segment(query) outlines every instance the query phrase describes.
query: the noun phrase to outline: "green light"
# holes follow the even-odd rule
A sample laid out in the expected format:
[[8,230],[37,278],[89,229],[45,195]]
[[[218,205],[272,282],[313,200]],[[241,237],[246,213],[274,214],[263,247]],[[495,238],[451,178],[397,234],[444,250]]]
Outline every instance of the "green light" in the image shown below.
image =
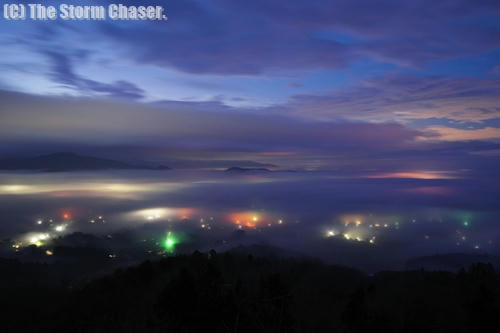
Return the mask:
[[469,222],[468,221],[464,221],[463,224],[466,228],[467,227],[469,226]]
[[168,232],[166,239],[164,241],[164,246],[167,252],[173,252],[175,248],[175,245],[180,242],[179,241],[171,232]]

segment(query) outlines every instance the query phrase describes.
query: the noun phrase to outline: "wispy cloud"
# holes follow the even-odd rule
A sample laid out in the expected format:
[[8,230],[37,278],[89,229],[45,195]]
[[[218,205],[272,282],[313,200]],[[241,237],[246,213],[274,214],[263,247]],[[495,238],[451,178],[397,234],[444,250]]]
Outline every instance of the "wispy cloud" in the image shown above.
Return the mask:
[[60,51],[50,50],[45,50],[41,52],[47,56],[50,61],[50,66],[49,77],[55,82],[63,85],[84,94],[92,94],[117,98],[138,99],[144,97],[144,91],[136,86],[135,84],[122,80],[116,81],[112,83],[105,83],[89,79],[76,73],[74,69],[74,55],[70,54],[66,54]]

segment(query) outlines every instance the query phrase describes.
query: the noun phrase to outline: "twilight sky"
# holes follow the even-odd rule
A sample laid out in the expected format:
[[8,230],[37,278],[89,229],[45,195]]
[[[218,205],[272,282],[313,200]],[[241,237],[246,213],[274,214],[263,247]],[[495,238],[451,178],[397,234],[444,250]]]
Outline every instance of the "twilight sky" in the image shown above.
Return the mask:
[[[344,174],[368,177],[439,178],[489,178],[498,176],[500,161],[500,3],[494,0],[446,1],[387,1],[211,0],[173,0],[139,1],[121,1],[133,5],[160,4],[165,6],[169,21],[136,22],[92,21],[11,22],[0,19],[0,154],[4,156],[68,150],[102,156],[166,162],[174,166],[226,166],[232,164],[250,165],[254,162],[276,165],[280,168],[334,170]],[[97,1],[71,1],[75,4],[108,4]]]

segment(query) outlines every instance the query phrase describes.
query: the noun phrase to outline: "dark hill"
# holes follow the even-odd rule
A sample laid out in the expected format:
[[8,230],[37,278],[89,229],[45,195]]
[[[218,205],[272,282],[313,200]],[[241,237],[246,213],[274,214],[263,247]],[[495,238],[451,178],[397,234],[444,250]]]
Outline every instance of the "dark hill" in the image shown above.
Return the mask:
[[454,253],[446,254],[427,256],[419,257],[411,259],[406,262],[406,268],[412,270],[422,269],[440,271],[438,270],[457,271],[463,268],[467,268],[474,263],[492,264],[496,269],[500,268],[500,258],[485,254],[476,254]]
[[122,162],[109,159],[78,155],[73,153],[65,152],[57,153],[39,156],[31,158],[16,158],[0,160],[0,169],[5,170],[27,170],[54,171],[66,171],[89,170],[124,169],[156,169],[163,170],[168,168],[164,166],[156,167],[133,165]]
[[[242,332],[426,332],[487,332],[497,325],[497,317],[500,310],[500,278],[491,265],[475,264],[460,273],[415,271],[383,272],[370,276],[349,268],[327,265],[316,261],[262,257],[249,253],[216,253],[212,250],[208,253],[196,252],[192,254],[167,257],[155,262],[147,261],[139,265],[121,269],[89,282],[74,283],[57,275],[57,270],[67,273],[73,270],[67,264],[45,265],[1,260],[0,290],[4,307],[0,316],[3,332]],[[41,278],[52,282],[44,288]],[[20,282],[17,277],[25,277]]]

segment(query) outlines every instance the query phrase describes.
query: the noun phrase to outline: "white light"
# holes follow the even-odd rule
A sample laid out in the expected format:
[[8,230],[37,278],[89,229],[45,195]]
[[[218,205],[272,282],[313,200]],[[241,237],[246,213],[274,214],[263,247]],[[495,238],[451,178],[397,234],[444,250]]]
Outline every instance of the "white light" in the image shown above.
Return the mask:
[[37,237],[41,240],[44,240],[49,238],[49,235],[47,234],[42,234]]
[[66,229],[66,225],[59,225],[55,227],[55,231],[60,232],[64,231]]
[[39,225],[40,225],[44,222],[42,220],[38,220],[37,223]]

